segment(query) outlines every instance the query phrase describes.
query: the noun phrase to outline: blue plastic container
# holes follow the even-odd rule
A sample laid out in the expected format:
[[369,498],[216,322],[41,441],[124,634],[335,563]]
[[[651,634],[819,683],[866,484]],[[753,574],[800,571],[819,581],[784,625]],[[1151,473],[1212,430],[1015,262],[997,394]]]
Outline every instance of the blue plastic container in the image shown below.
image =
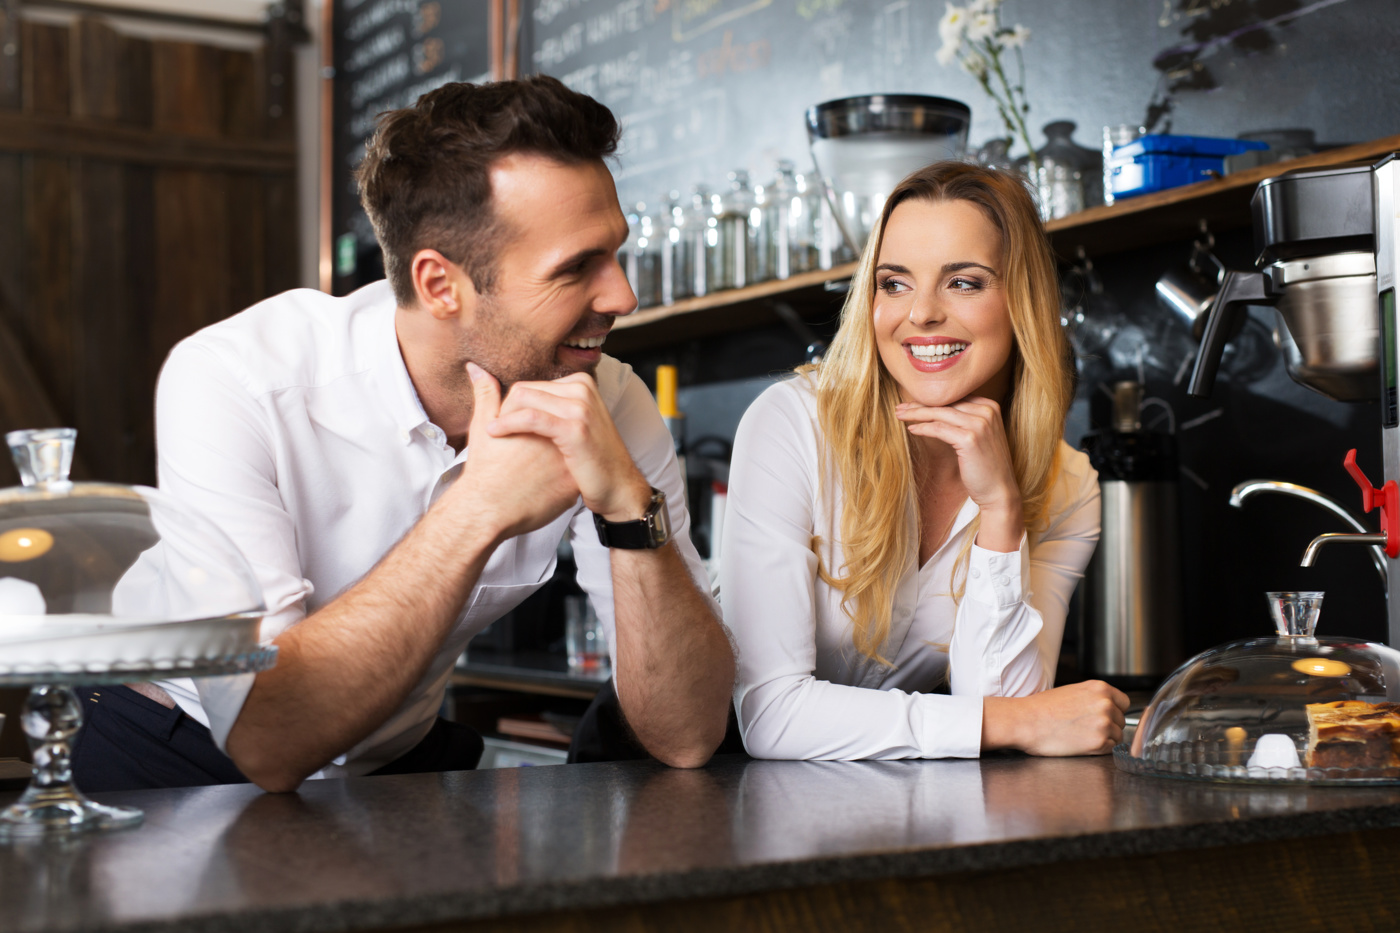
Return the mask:
[[1181,186],[1223,175],[1225,157],[1247,151],[1268,148],[1267,144],[1256,141],[1180,135],[1150,134],[1114,149],[1110,160],[1111,188],[1115,200]]

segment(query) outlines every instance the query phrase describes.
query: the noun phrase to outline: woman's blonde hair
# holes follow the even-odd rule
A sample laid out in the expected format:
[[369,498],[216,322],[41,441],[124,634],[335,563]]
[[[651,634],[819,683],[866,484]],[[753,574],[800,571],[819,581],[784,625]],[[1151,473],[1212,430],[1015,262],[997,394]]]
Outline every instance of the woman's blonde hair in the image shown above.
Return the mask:
[[[1050,490],[1059,468],[1059,446],[1074,390],[1074,375],[1059,318],[1059,296],[1055,263],[1031,195],[1018,176],[961,162],[938,162],[909,175],[889,195],[858,265],[842,313],[838,332],[819,366],[803,368],[815,376],[818,416],[829,461],[823,474],[834,471],[844,498],[839,530],[845,575],[836,577],[818,563],[822,580],[843,591],[843,607],[852,621],[854,646],[867,657],[888,663],[879,653],[888,635],[895,589],[915,547],[913,454],[906,425],[896,419],[894,409],[900,400],[897,382],[880,361],[874,330],[875,270],[885,229],[893,210],[905,200],[965,201],[979,207],[1000,233],[1002,243],[1001,280],[1013,330],[1012,381],[1008,399],[999,399],[1028,531],[1042,530],[1047,518]],[[965,573],[977,527],[975,522],[958,557],[950,585],[955,600],[962,596],[959,568]]]

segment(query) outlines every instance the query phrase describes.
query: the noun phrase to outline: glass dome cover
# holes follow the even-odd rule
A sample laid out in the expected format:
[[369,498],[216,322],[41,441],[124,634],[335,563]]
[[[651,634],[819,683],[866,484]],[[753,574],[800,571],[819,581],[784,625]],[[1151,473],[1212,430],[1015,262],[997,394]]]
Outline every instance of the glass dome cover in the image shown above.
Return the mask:
[[1267,593],[1278,635],[1230,642],[1199,654],[1185,663],[1164,682],[1142,714],[1130,741],[1114,749],[1119,768],[1133,773],[1212,781],[1288,783],[1400,783],[1400,652],[1381,644],[1340,637],[1314,636],[1323,596],[1320,592]]
[[256,647],[259,621],[265,610],[258,580],[238,548],[217,526],[174,499],[150,487],[68,481],[76,432],[69,428],[11,432],[6,438],[25,485],[0,490],[0,677],[51,672],[78,675],[85,682],[96,682],[101,674],[150,670],[191,671]]

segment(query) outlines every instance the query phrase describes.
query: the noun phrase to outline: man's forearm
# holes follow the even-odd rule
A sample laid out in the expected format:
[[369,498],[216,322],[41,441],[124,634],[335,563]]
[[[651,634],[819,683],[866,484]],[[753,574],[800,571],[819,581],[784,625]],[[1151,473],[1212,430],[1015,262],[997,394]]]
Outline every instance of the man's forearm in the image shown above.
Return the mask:
[[723,739],[732,695],[734,663],[730,644],[709,602],[696,587],[673,544],[653,551],[611,551],[617,651],[617,690],[624,715],[640,743],[659,760],[676,767],[703,766]]
[[236,765],[253,781],[268,791],[287,791],[370,734],[389,717],[425,671],[451,629],[496,544],[495,537],[446,509],[430,511],[357,585],[277,638],[279,666],[258,676],[228,738],[227,748]]

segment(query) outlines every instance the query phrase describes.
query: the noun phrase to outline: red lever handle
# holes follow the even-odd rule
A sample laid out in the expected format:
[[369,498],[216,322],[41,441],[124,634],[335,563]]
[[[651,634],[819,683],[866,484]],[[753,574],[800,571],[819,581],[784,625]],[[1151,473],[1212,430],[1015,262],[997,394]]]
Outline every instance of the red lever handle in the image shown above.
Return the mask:
[[1381,513],[1381,530],[1386,539],[1385,552],[1391,558],[1400,557],[1400,487],[1395,480],[1389,480],[1379,490],[1374,487],[1356,462],[1356,449],[1351,449],[1344,459],[1344,467],[1361,489],[1364,512],[1369,513],[1375,507],[1379,506]]

